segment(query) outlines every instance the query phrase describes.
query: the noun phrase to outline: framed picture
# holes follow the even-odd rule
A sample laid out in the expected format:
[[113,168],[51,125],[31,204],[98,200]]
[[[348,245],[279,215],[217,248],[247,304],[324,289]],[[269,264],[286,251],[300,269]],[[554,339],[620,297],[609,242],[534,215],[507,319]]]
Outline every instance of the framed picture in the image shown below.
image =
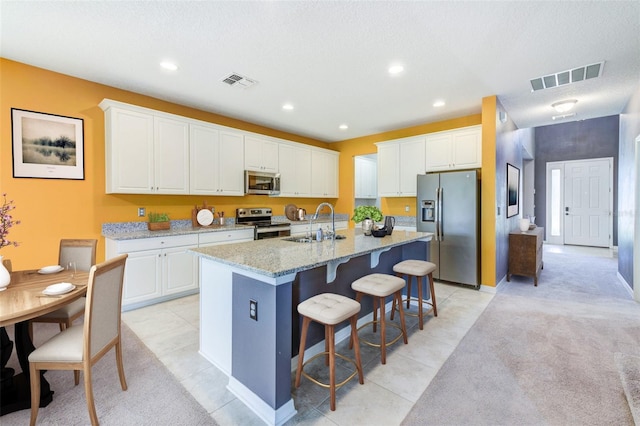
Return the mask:
[[520,170],[516,167],[508,163],[507,164],[507,218],[511,217],[519,213],[519,180]]
[[12,108],[13,176],[17,178],[40,178],[63,179],[84,179],[84,150],[83,123],[82,119],[29,111]]

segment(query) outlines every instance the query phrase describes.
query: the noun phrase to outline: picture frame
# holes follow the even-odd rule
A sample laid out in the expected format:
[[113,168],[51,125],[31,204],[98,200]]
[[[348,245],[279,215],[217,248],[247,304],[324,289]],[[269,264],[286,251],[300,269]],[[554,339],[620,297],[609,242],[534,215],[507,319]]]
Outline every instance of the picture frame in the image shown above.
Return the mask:
[[84,138],[83,119],[26,110],[11,108],[12,122],[13,178],[75,179],[84,181]]
[[519,188],[520,170],[516,167],[511,164],[507,163],[507,218],[517,215],[519,212]]

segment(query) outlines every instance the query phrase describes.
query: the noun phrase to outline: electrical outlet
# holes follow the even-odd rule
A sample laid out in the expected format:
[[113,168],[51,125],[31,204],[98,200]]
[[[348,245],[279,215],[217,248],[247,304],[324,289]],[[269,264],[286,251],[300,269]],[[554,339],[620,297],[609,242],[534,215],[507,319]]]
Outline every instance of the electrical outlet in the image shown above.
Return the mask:
[[146,209],[143,207],[139,207],[138,210],[138,217],[144,217],[146,214]]
[[258,302],[254,300],[250,299],[249,304],[249,315],[250,319],[254,319],[252,320],[258,321]]
[[409,212],[410,211],[410,207],[411,206],[407,205],[405,207],[405,212]]

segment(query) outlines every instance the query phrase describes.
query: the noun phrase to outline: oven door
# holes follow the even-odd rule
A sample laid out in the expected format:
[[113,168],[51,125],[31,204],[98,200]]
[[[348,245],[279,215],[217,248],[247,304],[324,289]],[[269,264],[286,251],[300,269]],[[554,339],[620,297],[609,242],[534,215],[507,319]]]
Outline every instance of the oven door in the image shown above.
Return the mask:
[[255,239],[258,240],[270,238],[274,238],[290,236],[290,226],[270,226],[266,227],[255,227]]

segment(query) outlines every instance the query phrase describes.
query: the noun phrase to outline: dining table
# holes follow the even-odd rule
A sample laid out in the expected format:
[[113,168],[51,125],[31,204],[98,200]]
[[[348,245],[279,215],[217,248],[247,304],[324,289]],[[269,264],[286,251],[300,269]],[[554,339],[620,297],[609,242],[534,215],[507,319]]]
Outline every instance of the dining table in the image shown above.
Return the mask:
[[[9,285],[4,291],[0,291],[0,332],[1,344],[0,358],[2,374],[2,390],[0,394],[0,415],[24,409],[30,408],[30,383],[28,355],[36,349],[29,332],[29,320],[54,311],[86,294],[89,275],[88,271],[69,271],[61,267],[58,269],[25,270],[11,272],[11,280]],[[16,353],[21,370],[17,375],[14,370],[6,367],[14,346],[5,328],[13,324]],[[40,407],[47,406],[52,400],[53,392],[42,371],[40,375],[41,385]],[[57,291],[45,291],[49,286],[61,283],[69,283],[76,287],[67,292]]]

